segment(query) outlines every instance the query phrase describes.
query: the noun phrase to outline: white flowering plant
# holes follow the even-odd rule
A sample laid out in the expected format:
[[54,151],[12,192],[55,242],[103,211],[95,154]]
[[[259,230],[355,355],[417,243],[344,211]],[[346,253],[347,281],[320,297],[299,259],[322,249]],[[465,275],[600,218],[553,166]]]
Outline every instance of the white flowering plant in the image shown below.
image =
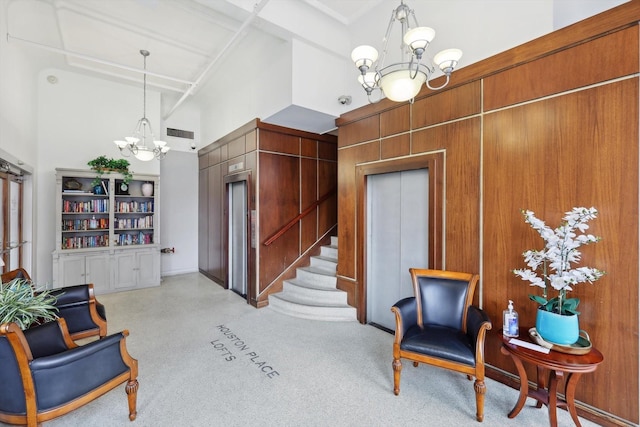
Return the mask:
[[[534,286],[542,287],[542,296],[529,295],[530,299],[539,304],[540,308],[563,315],[579,314],[577,307],[580,302],[578,298],[567,298],[567,292],[571,291],[575,285],[586,282],[593,283],[602,277],[605,272],[592,267],[578,267],[572,268],[572,264],[578,263],[582,257],[579,248],[583,245],[598,242],[602,238],[586,233],[589,227],[587,222],[597,217],[598,212],[595,208],[575,207],[570,211],[565,213],[561,225],[556,228],[552,229],[535,216],[534,212],[527,210],[522,210],[525,222],[538,232],[545,242],[544,250],[528,250],[523,253],[524,260],[529,268],[513,270],[513,273]],[[557,296],[549,299],[548,288],[550,287],[557,291]]]

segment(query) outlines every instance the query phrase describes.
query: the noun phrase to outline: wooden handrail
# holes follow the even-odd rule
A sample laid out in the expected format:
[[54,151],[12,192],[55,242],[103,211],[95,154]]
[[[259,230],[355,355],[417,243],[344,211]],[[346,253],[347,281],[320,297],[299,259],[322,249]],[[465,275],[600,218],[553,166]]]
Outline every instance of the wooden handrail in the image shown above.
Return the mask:
[[336,188],[334,188],[328,192],[290,221],[279,230],[268,238],[263,244],[264,246],[268,246],[274,242],[293,226],[300,220],[305,217],[323,202],[336,193]]

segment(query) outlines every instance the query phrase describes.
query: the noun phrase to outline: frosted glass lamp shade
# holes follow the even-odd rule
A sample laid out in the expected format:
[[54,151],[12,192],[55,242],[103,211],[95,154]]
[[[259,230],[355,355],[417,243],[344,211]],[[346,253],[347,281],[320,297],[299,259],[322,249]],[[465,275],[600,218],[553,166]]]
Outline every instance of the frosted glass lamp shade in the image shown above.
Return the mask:
[[366,70],[372,66],[374,62],[378,59],[378,51],[374,47],[367,45],[362,45],[355,48],[352,52],[351,56],[352,60],[355,64],[358,69],[362,70],[363,66],[365,70]]
[[370,87],[371,88],[376,86],[377,76],[376,78],[377,74],[376,72],[367,72],[366,74],[362,75],[362,74],[358,76],[358,82],[362,85],[366,87]]
[[406,69],[404,70],[397,70],[382,76],[380,80],[380,86],[386,97],[391,100],[397,102],[402,102],[407,101],[415,97],[419,92],[422,85],[426,82],[427,76],[424,72],[418,71],[414,78],[411,78],[412,71]]
[[403,38],[404,43],[410,47],[412,51],[419,50],[420,56],[428,46],[430,42],[434,39],[435,35],[435,30],[429,27],[418,27],[410,29],[406,32]]
[[156,147],[161,147],[159,148],[166,146],[167,143],[165,141],[157,140],[153,140],[154,144]]
[[121,140],[115,140],[114,143],[121,149],[125,148],[128,144],[128,142]]
[[149,161],[155,158],[153,151],[152,151],[145,147],[139,147],[138,151],[135,155],[135,156],[138,160],[145,161]]
[[459,49],[447,49],[442,51],[435,55],[433,62],[446,74],[451,74],[457,65],[462,55],[462,51]]

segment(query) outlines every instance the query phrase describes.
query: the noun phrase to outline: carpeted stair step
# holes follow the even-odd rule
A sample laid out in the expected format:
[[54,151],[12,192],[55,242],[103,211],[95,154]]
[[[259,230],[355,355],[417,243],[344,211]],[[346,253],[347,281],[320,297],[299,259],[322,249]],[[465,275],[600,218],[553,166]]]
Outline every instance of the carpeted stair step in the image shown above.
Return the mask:
[[331,272],[335,274],[337,266],[337,259],[325,256],[319,255],[321,256],[312,256],[310,259],[310,263],[311,267],[321,268]]

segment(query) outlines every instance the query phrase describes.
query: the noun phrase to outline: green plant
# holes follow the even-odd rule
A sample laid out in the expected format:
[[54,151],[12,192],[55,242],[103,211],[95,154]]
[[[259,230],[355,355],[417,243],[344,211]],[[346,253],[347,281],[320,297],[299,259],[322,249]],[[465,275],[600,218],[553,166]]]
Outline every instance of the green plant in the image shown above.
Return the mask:
[[0,284],[0,324],[14,322],[22,329],[28,329],[32,324],[43,321],[50,321],[56,319],[58,310],[54,305],[57,299],[46,290],[38,292],[32,287],[31,282],[24,279],[15,279],[7,283]]
[[132,178],[132,174],[129,170],[130,163],[125,159],[112,159],[102,155],[86,163],[97,172],[96,178],[92,181],[91,186],[101,185],[102,175],[106,172],[113,171],[120,172],[123,176],[123,182],[128,185]]
[[[600,241],[600,237],[584,233],[589,227],[586,222],[597,217],[598,212],[595,208],[575,207],[570,211],[565,213],[562,224],[553,230],[547,226],[530,211],[522,211],[526,223],[530,224],[532,228],[538,232],[545,242],[545,248],[541,250],[528,250],[522,254],[529,269],[521,269],[513,270],[514,274],[531,283],[531,286],[537,286],[542,288],[542,296],[529,295],[530,299],[539,304],[540,308],[563,315],[578,314],[577,307],[580,301],[578,298],[567,298],[567,292],[572,291],[572,286],[585,282],[593,283],[603,276],[606,272],[590,267],[583,267],[571,268],[571,264],[579,262],[581,258],[580,246]],[[558,291],[558,295],[548,300],[548,290],[549,286]],[[542,271],[541,277],[536,272],[540,267]]]

